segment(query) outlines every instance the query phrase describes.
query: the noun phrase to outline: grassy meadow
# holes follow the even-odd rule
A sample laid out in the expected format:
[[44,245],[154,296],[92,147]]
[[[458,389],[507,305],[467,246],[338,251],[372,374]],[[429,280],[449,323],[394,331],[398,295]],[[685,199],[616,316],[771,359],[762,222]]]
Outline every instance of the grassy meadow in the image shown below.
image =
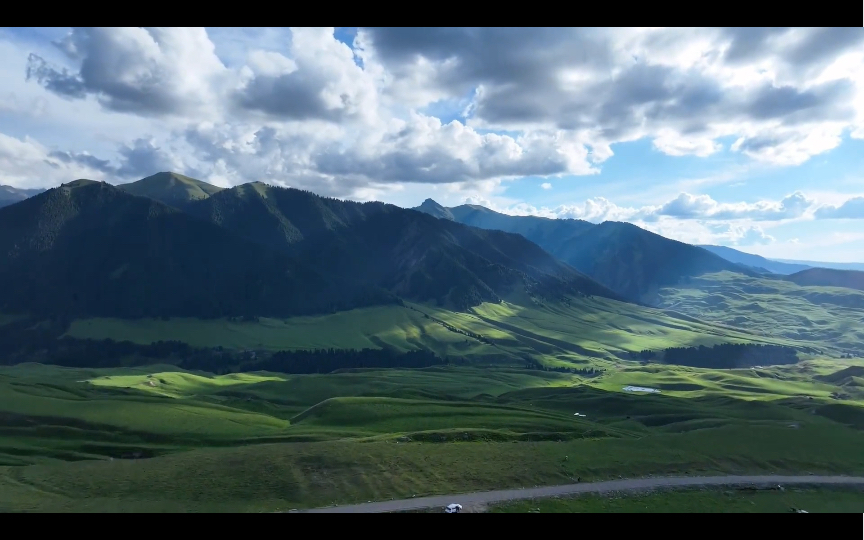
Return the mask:
[[752,490],[731,488],[694,490],[663,490],[646,493],[606,496],[588,495],[576,497],[529,500],[495,505],[487,510],[492,513],[738,513],[789,513],[799,509],[811,513],[864,513],[864,491],[857,489],[793,486],[783,490]]
[[787,281],[771,278],[757,279],[729,272],[704,275],[674,288],[665,288],[660,291],[663,307],[678,311],[706,322],[745,328],[765,338],[790,340],[827,350],[842,351],[864,357],[864,292],[846,288],[803,286]]
[[[832,378],[827,361],[774,368],[772,377],[757,376],[752,370],[718,371],[636,365],[586,380],[571,374],[489,367],[443,367],[409,370],[362,370],[322,375],[251,373],[218,376],[180,371],[170,366],[85,370],[26,364],[0,369],[0,409],[5,420],[0,435],[0,511],[270,511],[425,495],[550,484],[662,474],[754,473],[759,472],[864,474],[863,404],[855,400],[839,401],[825,395],[832,382],[820,382],[807,389],[799,379],[808,368],[842,384],[846,377]],[[668,385],[670,380],[695,387],[649,395],[623,393],[620,384]],[[729,386],[746,387],[748,383],[759,390],[730,396]]]
[[[825,340],[825,354],[804,354],[799,364],[730,370],[714,370],[630,361],[630,353],[644,349],[749,342],[801,346],[802,333],[776,331],[768,317],[758,324],[716,320],[680,300],[655,310],[598,298],[574,298],[568,303],[484,304],[460,314],[421,304],[360,309],[326,316],[236,321],[87,319],[73,322],[67,334],[79,338],[183,341],[191,345],[266,350],[389,347],[405,351],[420,348],[469,360],[470,365],[407,369],[361,369],[314,375],[261,372],[220,375],[182,370],[172,365],[93,369],[21,364],[0,369],[0,511],[272,511],[450,493],[663,474],[776,473],[864,474],[864,360],[838,358],[840,350]],[[696,509],[739,505],[720,492],[704,492],[699,499],[670,494],[644,495],[660,499],[580,499],[548,501],[548,511],[620,511],[632,507]],[[526,356],[552,366],[601,368],[594,376],[524,369]],[[853,508],[858,495],[831,494],[824,503]],[[749,510],[779,508],[789,500],[748,500]],[[850,341],[858,329],[842,324],[826,321]],[[492,511],[528,511],[541,503],[531,501]],[[624,391],[630,385],[660,390],[652,395]],[[803,492],[802,506],[816,507],[817,496]],[[833,308],[804,299],[829,317]],[[673,294],[698,296],[689,288]]]
[[[277,351],[324,348],[353,349],[389,347],[401,351],[427,349],[441,356],[453,356],[486,363],[522,363],[526,355],[540,359],[549,365],[614,361],[634,351],[672,347],[752,342],[789,345],[789,340],[755,335],[746,330],[707,324],[671,315],[663,311],[595,297],[571,299],[569,306],[558,303],[520,305],[504,302],[497,304],[486,303],[464,312],[455,312],[427,305],[406,303],[406,307],[386,306],[359,309],[323,316],[282,319],[262,319],[258,322],[186,319],[159,320],[86,319],[73,321],[66,335],[84,339],[124,339],[144,345],[160,340],[178,340],[193,346]],[[491,343],[485,343],[460,332],[467,332],[484,337]]]

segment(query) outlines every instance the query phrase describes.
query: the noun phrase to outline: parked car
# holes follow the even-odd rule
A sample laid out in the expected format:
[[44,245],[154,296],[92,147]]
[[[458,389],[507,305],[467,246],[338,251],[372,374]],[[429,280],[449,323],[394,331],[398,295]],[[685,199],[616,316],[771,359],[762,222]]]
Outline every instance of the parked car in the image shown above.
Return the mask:
[[462,508],[462,505],[453,503],[444,508],[445,513],[457,513],[461,512]]

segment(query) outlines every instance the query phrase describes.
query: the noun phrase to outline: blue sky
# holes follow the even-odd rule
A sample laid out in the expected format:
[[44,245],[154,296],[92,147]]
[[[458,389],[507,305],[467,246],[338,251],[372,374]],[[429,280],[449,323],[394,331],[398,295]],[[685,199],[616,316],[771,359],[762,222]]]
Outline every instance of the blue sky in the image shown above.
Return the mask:
[[20,187],[48,187],[80,176],[126,183],[161,170],[175,170],[224,186],[258,180],[356,200],[380,200],[413,207],[429,196],[450,207],[470,201],[507,213],[592,220],[625,220],[680,241],[726,245],[772,257],[864,262],[864,54],[864,29],[734,28],[671,29],[321,28],[1,28],[0,43],[0,183]]

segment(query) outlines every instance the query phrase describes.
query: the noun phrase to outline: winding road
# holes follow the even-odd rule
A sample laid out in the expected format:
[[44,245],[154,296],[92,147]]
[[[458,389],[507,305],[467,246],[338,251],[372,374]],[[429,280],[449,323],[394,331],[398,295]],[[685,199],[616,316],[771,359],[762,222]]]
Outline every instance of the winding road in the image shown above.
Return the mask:
[[302,511],[308,513],[384,513],[446,506],[451,503],[457,503],[467,507],[507,501],[588,493],[603,493],[648,490],[655,488],[673,487],[737,485],[742,486],[772,486],[788,484],[829,485],[864,485],[864,477],[834,476],[719,476],[697,477],[657,477],[630,479],[519,489],[479,492],[445,496],[437,496],[365,503],[353,505],[325,507]]

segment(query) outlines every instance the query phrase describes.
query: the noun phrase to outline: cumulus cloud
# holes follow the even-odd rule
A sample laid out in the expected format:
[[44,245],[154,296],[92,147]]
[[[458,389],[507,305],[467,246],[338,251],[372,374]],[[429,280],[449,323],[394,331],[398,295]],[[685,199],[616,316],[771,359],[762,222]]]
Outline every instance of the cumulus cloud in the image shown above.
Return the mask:
[[799,192],[795,192],[778,201],[720,203],[706,195],[697,195],[682,193],[677,197],[662,204],[637,207],[621,206],[603,197],[591,198],[580,204],[565,204],[552,208],[534,206],[522,203],[506,206],[496,205],[492,208],[511,215],[532,215],[552,218],[581,219],[597,223],[604,221],[627,221],[656,222],[668,218],[676,220],[696,220],[708,222],[757,221],[771,222],[803,218],[812,214],[817,201]]
[[[46,49],[34,48],[22,75],[37,92],[96,107],[117,118],[147,119],[146,130],[115,142],[114,153],[52,148],[54,164],[128,178],[178,166],[225,186],[255,179],[310,189],[334,196],[363,197],[395,190],[407,183],[467,187],[527,177],[541,178],[541,186],[562,175],[595,175],[613,154],[613,144],[647,137],[659,151],[669,155],[708,157],[722,150],[724,140],[735,141],[730,148],[760,162],[797,165],[840,144],[843,133],[864,134],[864,64],[857,54],[864,37],[862,29],[640,29],[360,28],[351,46],[337,39],[333,28],[253,29],[149,28],[74,28]],[[694,195],[668,203],[668,208],[620,208],[602,198],[560,211],[566,215],[654,220],[678,215],[684,219],[795,219],[802,214],[794,199],[747,206],[723,204]],[[152,132],[160,142],[139,138]]]
[[[834,29],[521,29],[517,30],[490,28],[437,29],[368,28],[360,31],[381,64],[408,80],[421,64],[424,70],[435,69],[436,76],[423,78],[446,96],[460,96],[474,89],[472,125],[508,129],[529,129],[540,125],[584,132],[599,146],[646,137],[652,138],[656,148],[671,155],[709,155],[718,150],[718,137],[737,135],[744,140],[735,148],[758,160],[793,165],[839,144],[839,136],[855,118],[855,99],[863,92],[850,73],[835,73],[831,79],[813,83],[841,55],[864,42],[864,29]],[[837,124],[813,136],[812,131],[828,121]]]
[[659,206],[635,208],[620,206],[604,198],[590,199],[581,204],[563,205],[554,208],[538,207],[523,203],[511,204],[501,204],[482,196],[473,196],[464,198],[464,203],[484,206],[500,213],[516,216],[534,216],[555,219],[578,219],[597,224],[606,221],[626,221],[665,237],[693,244],[716,244],[740,246],[768,245],[776,242],[775,237],[769,234],[759,225],[744,220],[724,221],[698,218],[682,219],[658,214]]
[[116,168],[109,161],[98,158],[86,152],[76,153],[65,151],[55,151],[48,152],[47,157],[65,164],[74,164],[89,169],[102,172],[102,173],[111,174],[116,172]]
[[739,246],[758,245],[765,245],[770,244],[776,241],[774,237],[768,234],[759,225],[744,225],[728,223],[709,225],[716,238],[721,239],[726,243]]
[[121,156],[121,165],[112,172],[123,179],[141,178],[155,173],[153,172],[187,170],[186,164],[173,153],[157,145],[153,139],[137,139],[130,146],[125,145],[118,150]]
[[547,182],[545,182],[541,184],[540,187],[545,190],[548,190],[552,188],[552,184]]
[[111,172],[111,166],[106,162],[88,154],[75,154],[49,149],[31,138],[16,138],[0,133],[0,184],[21,188],[38,188],[53,187],[77,178],[89,178],[101,180],[106,178],[106,172]]
[[103,106],[114,111],[153,114],[189,113],[213,102],[217,77],[226,70],[215,54],[214,45],[203,28],[129,28],[75,28],[66,36],[54,44],[71,60],[79,65],[77,71],[51,65],[39,55],[30,54],[26,75],[27,79],[33,79],[53,93],[72,99],[82,99],[89,95],[95,96]]
[[280,118],[297,120],[314,119],[341,121],[354,117],[367,117],[374,114],[377,108],[377,90],[372,76],[355,63],[354,54],[351,48],[334,38],[332,29],[292,28],[291,35],[290,57],[271,51],[253,51],[249,54],[248,63],[241,73],[243,79],[239,88],[234,91],[233,97],[241,107],[258,111]]
[[662,205],[656,212],[657,214],[686,219],[717,219],[721,220],[748,219],[760,221],[771,221],[800,218],[815,203],[800,192],[795,192],[778,201],[761,201],[754,203],[719,203],[706,195],[694,195],[686,193],[680,194],[677,198]]
[[848,200],[840,206],[825,206],[816,210],[815,217],[821,219],[864,219],[864,197],[856,197]]
[[55,150],[47,153],[48,162],[55,164],[60,163],[77,166],[83,169],[102,175],[107,178],[124,180],[137,179],[150,175],[157,171],[169,171],[188,170],[187,166],[173,154],[156,145],[154,139],[136,139],[131,145],[124,145],[118,150],[121,157],[119,166],[85,152],[77,153]]

